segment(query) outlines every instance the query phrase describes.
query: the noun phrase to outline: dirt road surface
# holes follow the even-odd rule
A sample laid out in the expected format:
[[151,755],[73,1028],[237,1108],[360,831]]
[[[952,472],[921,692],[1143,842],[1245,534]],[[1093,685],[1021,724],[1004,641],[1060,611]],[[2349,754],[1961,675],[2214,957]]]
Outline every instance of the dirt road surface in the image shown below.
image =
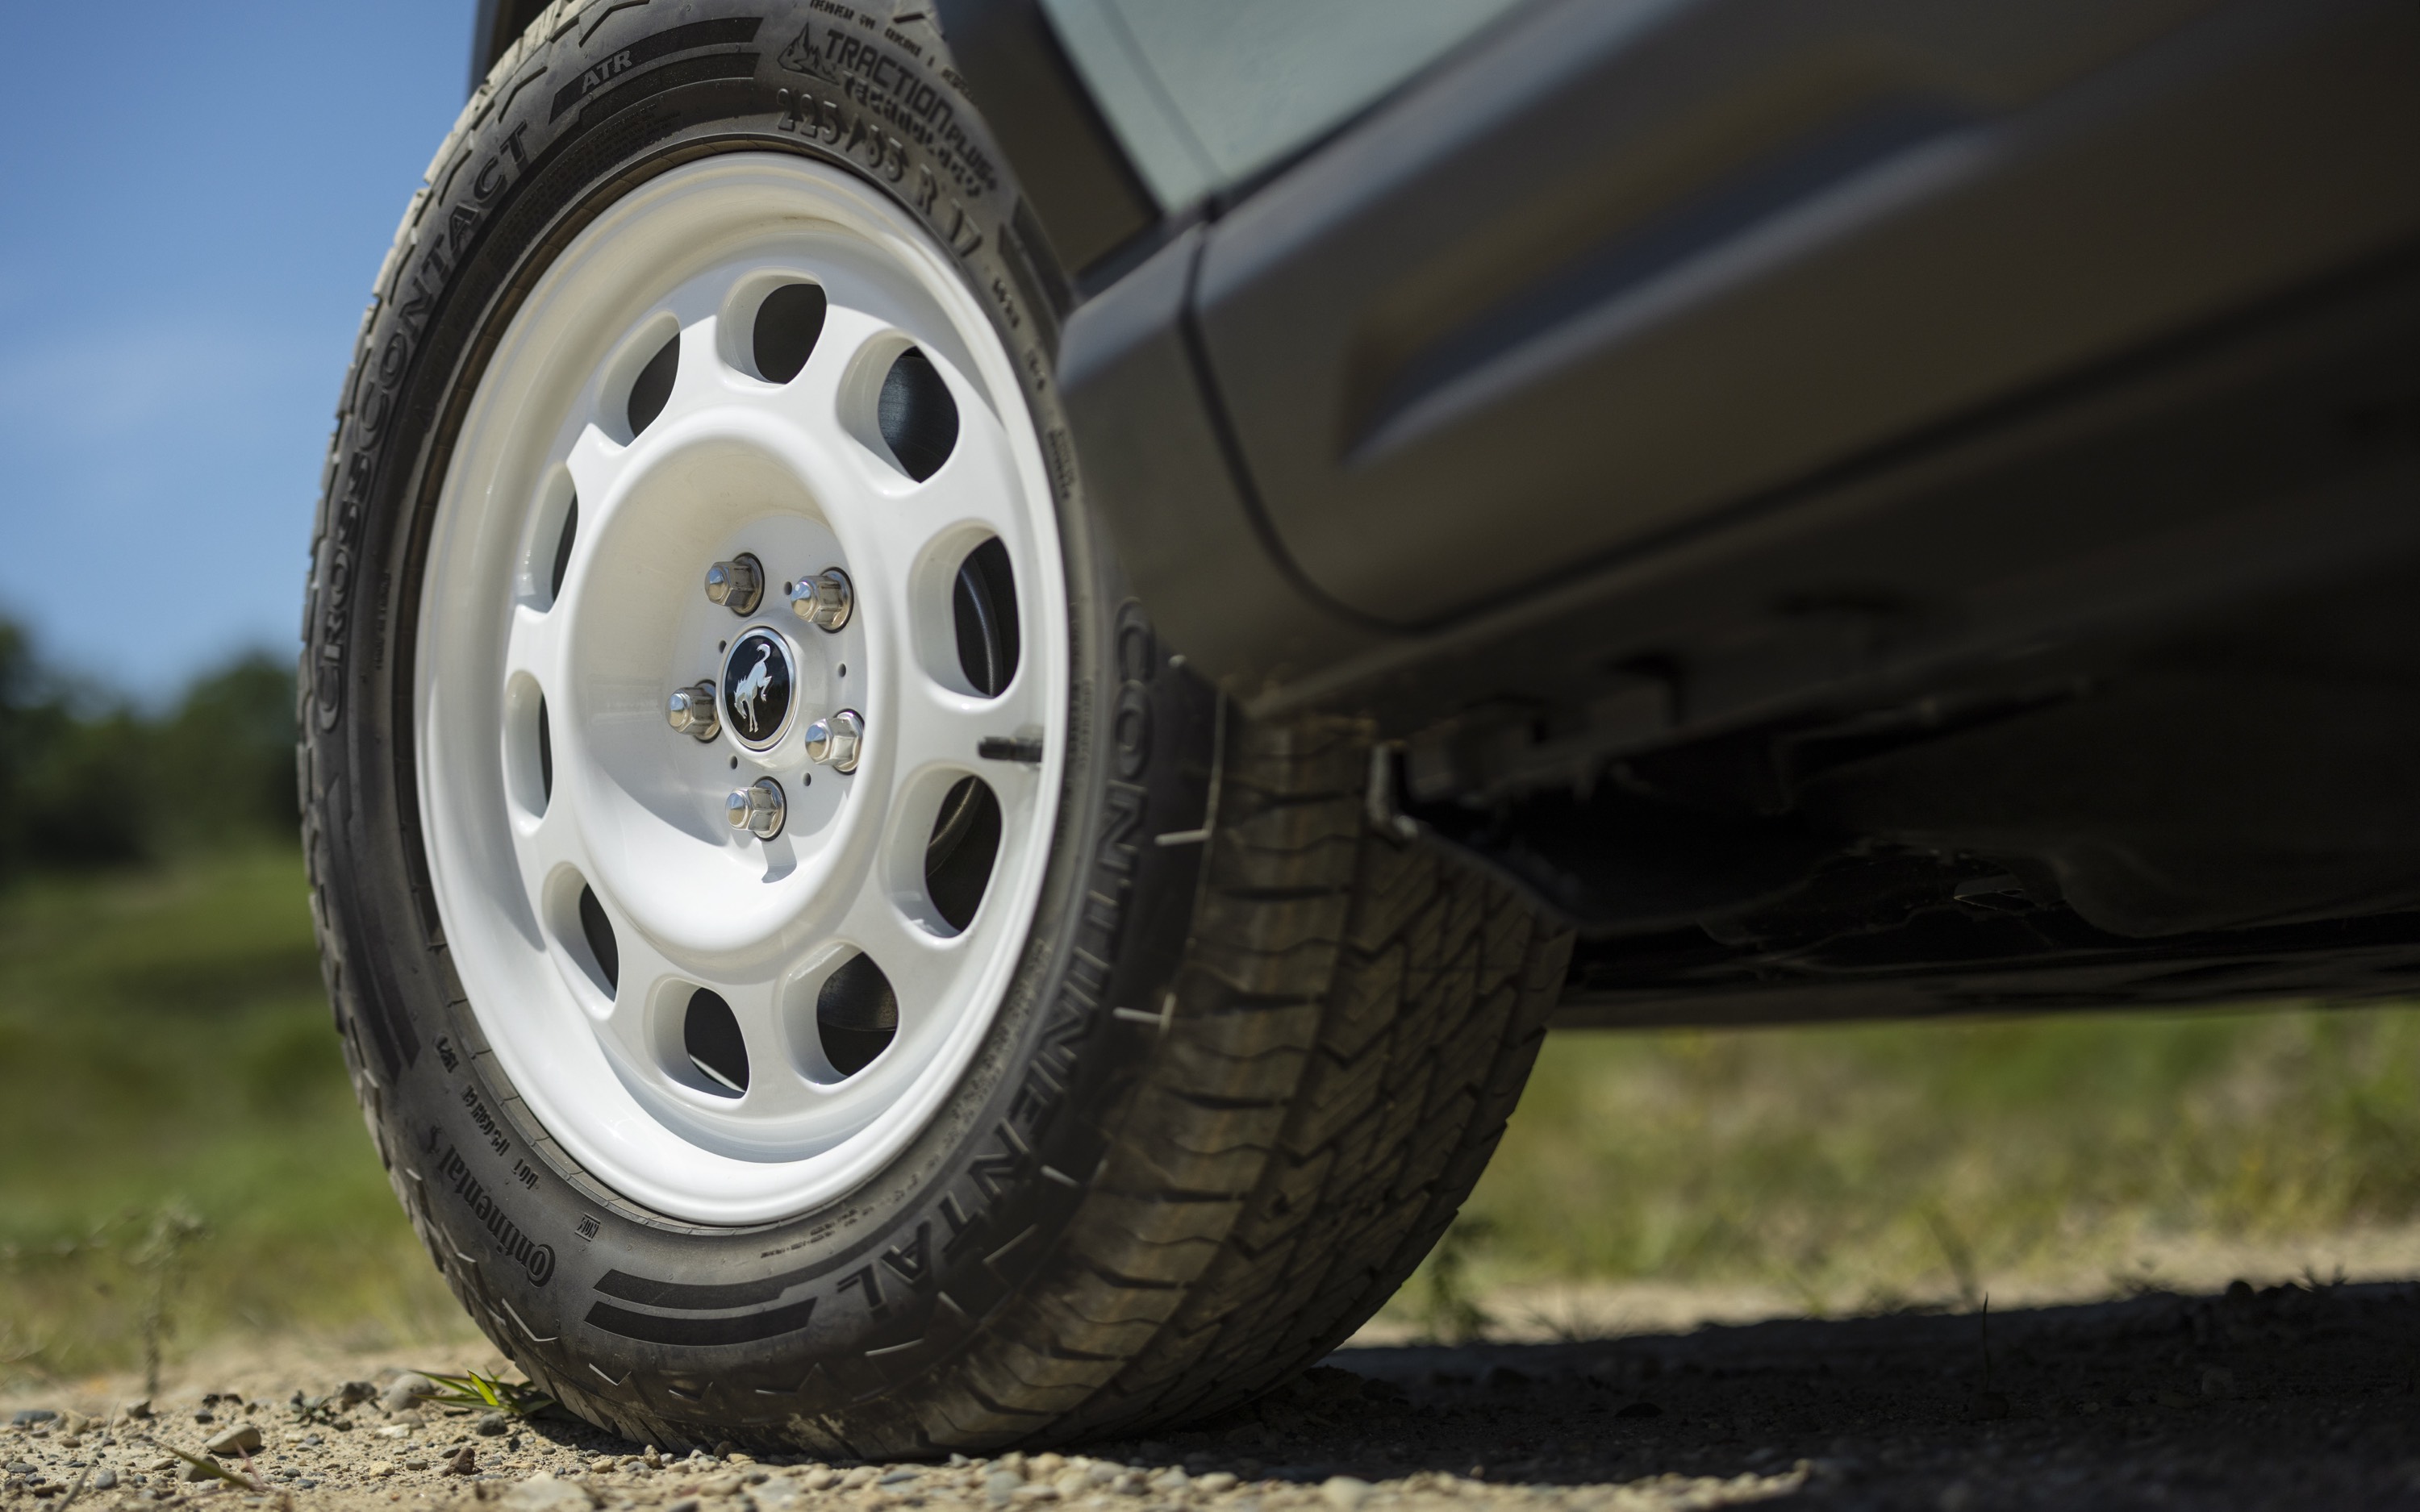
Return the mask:
[[[272,1350],[211,1362],[221,1378],[174,1389],[132,1416],[129,1381],[98,1381],[0,1401],[4,1512],[379,1509],[529,1512],[857,1512],[922,1508],[1018,1512],[1638,1512],[1729,1506],[1922,1508],[2420,1508],[2420,1285],[2277,1286],[2019,1311],[1768,1322],[1569,1342],[1349,1349],[1241,1414],[1147,1441],[1074,1445],[1050,1453],[897,1464],[628,1443],[556,1416],[522,1420],[411,1403],[402,1360]],[[175,1458],[256,1427],[259,1447],[212,1456],[241,1486]],[[451,1368],[501,1365],[457,1350]]]

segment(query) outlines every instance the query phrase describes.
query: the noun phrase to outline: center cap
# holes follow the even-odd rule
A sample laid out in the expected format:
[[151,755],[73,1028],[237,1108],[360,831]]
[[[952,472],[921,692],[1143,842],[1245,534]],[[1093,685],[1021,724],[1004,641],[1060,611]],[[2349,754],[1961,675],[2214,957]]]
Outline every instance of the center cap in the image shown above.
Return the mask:
[[764,750],[774,745],[786,731],[793,706],[796,672],[792,653],[786,640],[776,632],[761,627],[745,632],[733,642],[723,667],[721,685],[726,727],[751,750]]

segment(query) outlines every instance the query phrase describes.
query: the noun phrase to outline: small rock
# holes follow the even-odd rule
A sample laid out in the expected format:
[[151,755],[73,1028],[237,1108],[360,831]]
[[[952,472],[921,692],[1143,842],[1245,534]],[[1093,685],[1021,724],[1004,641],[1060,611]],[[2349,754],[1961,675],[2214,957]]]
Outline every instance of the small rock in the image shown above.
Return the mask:
[[234,1426],[212,1437],[205,1446],[211,1456],[258,1454],[263,1447],[264,1438],[257,1427],[247,1423]]
[[986,1502],[993,1506],[1005,1506],[1024,1484],[1023,1477],[1011,1471],[996,1470],[985,1478],[984,1487]]
[[381,1459],[370,1462],[366,1468],[366,1473],[374,1478],[385,1478],[394,1473],[396,1466],[392,1461]]
[[920,1479],[923,1473],[917,1469],[903,1467],[882,1474],[875,1484],[887,1488],[906,1485]]
[[128,1418],[137,1420],[149,1420],[153,1415],[153,1405],[150,1398],[145,1397],[125,1404],[121,1410]]
[[876,1467],[869,1465],[861,1465],[851,1470],[841,1478],[840,1485],[842,1489],[853,1489],[874,1483],[880,1473]]
[[103,1468],[94,1477],[92,1483],[93,1489],[97,1490],[107,1490],[116,1489],[119,1482],[118,1473],[115,1469]]
[[469,1476],[475,1473],[477,1466],[477,1458],[474,1445],[465,1443],[447,1463],[447,1472],[459,1476]]
[[785,1478],[768,1476],[753,1487],[751,1498],[757,1512],[802,1512],[806,1503],[798,1484]]
[[1333,1475],[1321,1485],[1321,1495],[1327,1504],[1341,1512],[1356,1512],[1370,1496],[1373,1488],[1369,1483],[1354,1476]]
[[214,1480],[219,1478],[211,1463],[180,1462],[182,1466],[180,1478],[187,1483],[201,1483]]
[[428,1469],[430,1461],[425,1458],[411,1457],[401,1461],[401,1468],[407,1471],[421,1472]]
[[550,1473],[542,1472],[507,1489],[502,1499],[503,1504],[516,1512],[589,1512],[597,1503],[588,1489],[574,1482],[558,1480]]
[[481,1415],[475,1424],[475,1430],[480,1436],[494,1437],[502,1436],[509,1430],[510,1425],[504,1414],[500,1412],[490,1411]]
[[828,1489],[843,1478],[840,1473],[828,1466],[818,1466],[807,1472],[800,1482],[806,1489],[817,1491]]
[[1182,1466],[1169,1468],[1151,1477],[1148,1483],[1149,1489],[1170,1495],[1181,1494],[1191,1482],[1191,1478]]
[[22,1427],[27,1427],[54,1421],[58,1415],[54,1410],[35,1408],[20,1410],[11,1416],[11,1425]]
[[2225,1366],[2211,1365],[2204,1368],[2200,1375],[2200,1392],[2206,1397],[2220,1398],[2233,1396],[2237,1386],[2232,1370]]
[[671,1503],[665,1512],[699,1512],[701,1505],[700,1498],[690,1496],[678,1499]]
[[414,1405],[418,1399],[434,1395],[438,1389],[427,1377],[414,1372],[404,1372],[389,1384],[380,1396],[380,1405],[391,1412],[400,1412]]
[[1192,1482],[1193,1486],[1202,1493],[1215,1496],[1233,1489],[1238,1483],[1238,1477],[1232,1473],[1221,1471],[1202,1475]]

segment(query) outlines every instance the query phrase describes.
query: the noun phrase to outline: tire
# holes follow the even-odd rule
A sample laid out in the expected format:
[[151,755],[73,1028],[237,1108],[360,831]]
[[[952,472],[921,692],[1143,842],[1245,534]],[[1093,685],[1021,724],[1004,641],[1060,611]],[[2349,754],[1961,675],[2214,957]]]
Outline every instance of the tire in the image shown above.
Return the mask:
[[[1393,1291],[1449,1222],[1483,1167],[1534,1058],[1570,946],[1511,894],[1364,820],[1371,734],[1348,719],[1253,724],[1236,717],[1156,640],[1088,514],[1049,377],[1064,285],[921,7],[897,24],[820,0],[556,1],[497,65],[432,162],[381,270],[347,382],[311,549],[299,778],[325,976],[358,1098],[399,1199],[455,1293],[497,1346],[557,1400],[594,1423],[664,1446],[729,1441],[839,1457],[910,1456],[1134,1432],[1247,1402],[1333,1348]],[[716,390],[673,388],[659,446],[639,418],[653,336],[613,330],[558,431],[631,396],[628,471],[593,526],[577,439],[559,466],[573,479],[568,507],[498,484],[544,427],[507,424],[552,392],[528,375],[570,348],[583,269],[678,245],[655,206],[860,205],[864,242],[951,277],[932,307],[979,312],[980,330],[900,319],[943,373],[970,437],[997,410],[1002,488],[1033,501],[1014,583],[992,582],[1017,613],[1047,741],[1022,732],[957,761],[1001,796],[988,886],[947,992],[972,1007],[927,1033],[898,990],[881,1024],[825,1017],[784,1070],[738,1008],[737,1074],[700,1044],[704,987],[639,1000],[632,951],[659,947],[629,909],[694,907],[761,865],[763,887],[787,885],[776,846],[799,869],[863,833],[868,879],[913,865],[908,734],[884,756],[882,704],[869,702],[863,764],[782,767],[791,828],[763,840],[698,830],[688,810],[616,772],[752,755],[613,714],[632,625],[722,624],[698,606],[696,564],[623,537],[723,487],[700,471],[652,515],[629,501],[719,445]],[[597,844],[575,905],[549,892],[555,872],[518,895],[467,857],[504,854],[560,810],[713,882],[648,892],[652,873]],[[866,1121],[767,1155],[743,1123],[753,1087],[815,1113],[883,1075],[884,1057],[930,1054]],[[512,638],[540,611],[471,590],[501,582],[566,609],[536,701],[536,797]],[[916,634],[883,629],[885,584],[926,579],[868,567],[856,587],[868,682],[908,687]],[[761,346],[735,360],[749,382],[690,365],[741,320],[679,325],[677,370],[775,405]],[[599,1116],[557,1080],[662,1116],[625,1123],[659,1170],[587,1122]],[[556,540],[550,507],[568,521],[546,571],[504,563],[479,542]],[[881,499],[914,500],[913,435],[861,442],[910,479],[880,483]],[[725,734],[757,706],[733,672],[706,691]],[[818,627],[780,620],[800,705]],[[946,805],[923,842],[924,887],[938,909]],[[555,996],[636,1037],[584,1042]],[[765,1020],[808,1036],[783,976]],[[848,1034],[875,1035],[874,1057],[848,1071]],[[822,495],[837,541],[856,517]],[[659,836],[628,814],[674,813]]]

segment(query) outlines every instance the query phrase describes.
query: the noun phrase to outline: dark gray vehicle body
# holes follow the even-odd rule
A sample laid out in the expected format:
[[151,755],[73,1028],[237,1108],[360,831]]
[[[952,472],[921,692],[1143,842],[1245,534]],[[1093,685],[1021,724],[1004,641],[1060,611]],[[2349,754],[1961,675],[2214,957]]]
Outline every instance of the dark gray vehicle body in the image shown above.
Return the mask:
[[[1913,0],[1533,0],[1487,16],[1378,97],[1172,204],[1132,115],[1078,66],[1109,44],[1068,32],[1072,0],[938,0],[955,61],[988,114],[1067,282],[1047,293],[1080,464],[1146,608],[1173,644],[1252,716],[1335,710],[1367,716],[1388,746],[1395,821],[1511,878],[1586,931],[1563,1009],[1569,1023],[1714,1022],[2411,992],[2420,983],[2420,8],[2380,0],[2051,0],[2017,7]],[[473,74],[537,8],[485,0]]]

